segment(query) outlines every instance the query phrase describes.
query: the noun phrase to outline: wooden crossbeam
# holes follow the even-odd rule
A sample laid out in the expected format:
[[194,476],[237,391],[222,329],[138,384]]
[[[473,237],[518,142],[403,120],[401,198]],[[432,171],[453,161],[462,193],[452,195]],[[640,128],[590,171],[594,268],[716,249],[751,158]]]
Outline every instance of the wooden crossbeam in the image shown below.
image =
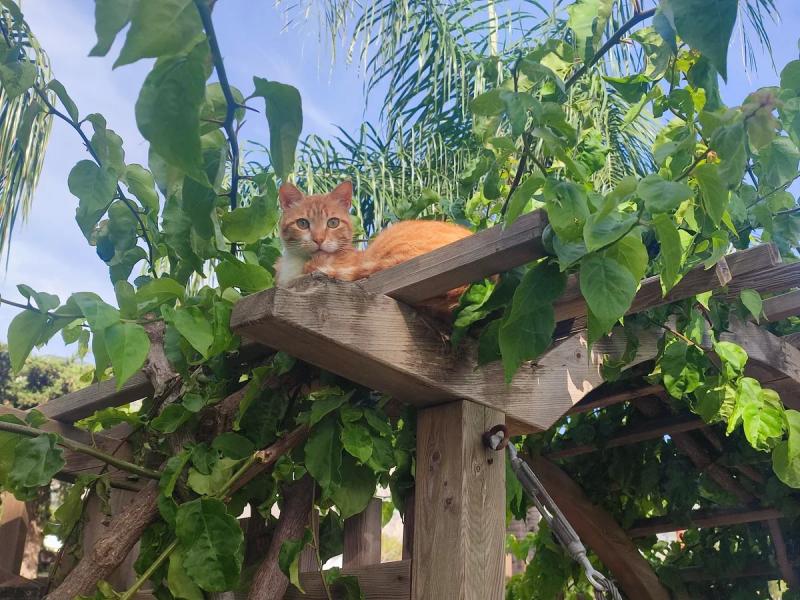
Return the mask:
[[782,579],[787,582],[792,589],[797,589],[800,584],[800,575],[795,567],[790,560],[787,551],[782,530],[778,519],[769,519],[767,525],[775,552],[776,562],[778,563]]
[[677,516],[656,517],[636,520],[627,533],[632,537],[642,537],[662,533],[678,531],[689,528],[706,528],[765,521],[782,518],[783,514],[780,510],[773,508],[763,508],[761,509],[730,509],[714,511],[699,510],[692,512],[688,519]]
[[777,265],[771,268],[760,271],[754,271],[731,281],[724,296],[728,298],[738,298],[743,289],[753,289],[763,293],[783,292],[800,286],[800,262],[795,262]]
[[[600,370],[605,355],[619,355],[625,348],[624,336],[615,335],[594,345],[589,352],[585,332],[571,336],[550,349],[533,364],[523,365],[509,385],[505,383],[501,364],[497,362],[477,367],[477,346],[472,340],[465,340],[455,351],[427,320],[409,307],[384,295],[367,293],[358,284],[333,281],[319,275],[302,281],[290,289],[276,288],[243,298],[235,306],[231,320],[233,331],[371,388],[387,393],[404,402],[423,406],[464,399],[500,410],[507,415],[515,432],[545,430],[591,390],[604,383]],[[655,356],[657,335],[653,333],[641,336],[637,362]]]
[[[780,264],[781,260],[779,253],[773,244],[764,244],[725,256],[713,268],[707,269],[701,265],[689,271],[681,280],[666,296],[662,295],[660,276],[655,276],[643,280],[631,306],[626,314],[633,314],[694,296],[700,293],[721,288],[733,282],[757,273],[762,273]],[[586,315],[587,309],[580,291],[579,277],[570,276],[564,293],[555,304],[556,320],[560,321]]]
[[96,383],[92,385],[52,400],[36,408],[50,418],[72,423],[92,415],[95,411],[106,408],[120,406],[142,399],[153,393],[153,387],[145,374],[140,371],[133,375],[129,380],[125,382],[120,390],[116,390],[116,382],[114,378]]
[[616,404],[648,396],[657,395],[662,395],[666,393],[662,385],[658,384],[650,384],[634,388],[610,392],[602,390],[574,406],[570,409],[568,414],[576,414],[607,407]]
[[[128,442],[101,434],[94,434],[60,421],[51,419],[42,425],[41,429],[46,432],[56,433],[72,440],[95,447],[99,450],[125,460],[130,460],[132,452]],[[64,448],[65,466],[57,478],[67,481],[71,481],[77,476],[82,474],[97,473],[106,465],[102,461],[87,455]],[[107,471],[110,475],[112,481],[129,488],[138,485],[130,480],[129,474],[120,471],[113,467],[109,467]],[[0,405],[0,414],[11,414],[23,420],[26,412],[10,407]]]
[[[358,578],[360,587],[365,596],[366,600],[411,600],[411,560],[402,560],[355,568],[344,568],[341,572],[345,575],[352,575]],[[300,573],[300,579],[305,593],[301,592],[293,586],[289,587],[285,596],[285,600],[327,600],[328,596],[322,584],[321,578],[318,572],[312,573]]]
[[545,255],[541,240],[541,236],[547,221],[545,212],[540,210],[523,215],[507,228],[500,225],[487,229],[389,269],[376,273],[363,282],[364,289],[369,292],[385,294],[407,303],[414,303],[443,294],[464,284],[474,282],[532,261]]
[[576,445],[558,450],[547,455],[548,459],[558,459],[576,456],[594,452],[603,449],[624,446],[662,437],[666,435],[671,435],[695,430],[707,426],[702,420],[692,415],[677,415],[646,422],[640,425],[624,428],[621,433],[610,438],[601,445],[590,444]]
[[781,320],[793,316],[800,315],[800,289],[766,299],[763,303],[763,309],[766,320],[770,322]]

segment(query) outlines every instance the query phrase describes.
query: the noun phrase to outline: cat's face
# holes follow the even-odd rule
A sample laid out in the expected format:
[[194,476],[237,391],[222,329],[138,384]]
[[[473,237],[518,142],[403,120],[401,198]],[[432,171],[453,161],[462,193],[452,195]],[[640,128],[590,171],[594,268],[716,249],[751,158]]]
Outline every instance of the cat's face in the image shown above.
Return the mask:
[[279,190],[279,199],[282,210],[281,225],[281,237],[287,251],[297,254],[304,254],[310,256],[316,253],[335,253],[343,248],[352,247],[353,231],[349,213],[352,201],[352,185],[349,181],[341,184],[328,194],[306,196],[292,184],[284,183]]

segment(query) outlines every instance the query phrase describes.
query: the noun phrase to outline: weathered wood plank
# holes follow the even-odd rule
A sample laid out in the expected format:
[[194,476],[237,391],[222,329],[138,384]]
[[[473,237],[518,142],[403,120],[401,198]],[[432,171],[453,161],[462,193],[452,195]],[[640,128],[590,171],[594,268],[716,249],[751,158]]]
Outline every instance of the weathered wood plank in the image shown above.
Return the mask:
[[[72,425],[50,419],[40,428],[46,432],[57,433],[65,437],[91,446],[117,457],[130,460],[132,453],[130,446],[127,442],[100,434],[93,434],[77,428]],[[103,462],[95,458],[70,450],[64,449],[65,468],[60,473],[58,478],[67,481],[71,481],[78,475],[88,473],[95,473],[105,466]],[[128,474],[112,467],[107,470],[110,475],[112,481],[128,487],[138,486],[139,482],[132,480]],[[10,407],[0,405],[0,414],[11,414],[23,420],[26,412]]]
[[144,398],[153,393],[153,387],[146,375],[140,371],[135,374],[124,384],[120,390],[116,390],[116,382],[114,378],[96,383],[85,388],[72,392],[43,404],[37,408],[49,418],[71,423],[92,415],[95,411],[110,407],[121,406]]
[[755,361],[779,372],[800,384],[800,350],[792,345],[782,338],[773,334],[750,322],[731,321],[731,331],[720,334],[720,339],[734,342],[740,345],[747,353],[750,361]]
[[763,308],[765,319],[769,322],[778,321],[793,316],[800,315],[800,289],[776,296],[764,300],[763,304]]
[[[364,567],[342,570],[343,574],[356,576],[366,600],[411,600],[411,560],[403,560]],[[328,598],[322,584],[320,573],[301,573],[300,578],[305,594],[291,586],[283,598],[287,600],[327,600]]]
[[[505,412],[516,432],[546,429],[592,389],[603,382],[600,369],[605,354],[617,355],[624,350],[625,340],[618,335],[596,343],[589,352],[585,331],[560,342],[538,359],[536,364],[524,364],[510,384],[505,384],[502,366],[499,362],[477,367],[477,349],[474,341],[466,340],[454,351],[426,319],[404,304],[383,295],[365,293],[357,284],[333,281],[319,276],[304,280],[291,289],[277,288],[243,298],[234,308],[231,323],[233,329],[267,345],[371,388],[385,392],[404,402],[425,406],[464,398]],[[640,340],[639,354],[634,362],[653,358],[656,350],[656,335],[644,334]]]
[[682,530],[689,528],[706,528],[765,521],[772,519],[779,519],[784,516],[780,510],[773,508],[754,509],[754,510],[737,508],[713,511],[696,510],[687,518],[676,516],[656,517],[637,520],[627,533],[632,537],[639,537]]
[[382,501],[374,497],[363,512],[344,520],[343,568],[352,568],[363,567],[381,563],[381,516]]
[[576,531],[583,542],[596,553],[606,567],[610,570],[610,574],[628,598],[640,600],[668,600],[670,595],[660,582],[654,571],[625,532],[608,512],[592,503],[580,487],[562,470],[546,459],[537,456],[531,466],[550,494]]
[[790,588],[797,589],[800,585],[800,576],[790,561],[788,554],[779,520],[775,519],[769,519],[767,524],[775,553],[776,562],[778,563],[782,579],[789,584]]
[[373,293],[382,293],[407,303],[413,303],[440,295],[452,289],[510,269],[544,256],[544,250],[541,243],[541,236],[547,221],[544,211],[536,211],[522,216],[506,229],[500,225],[479,232],[472,236],[455,242],[434,251],[373,275],[362,282],[364,289]]
[[502,455],[484,448],[481,435],[494,425],[504,422],[502,413],[470,402],[460,401],[421,410],[418,414],[415,524],[412,570],[413,597],[418,600],[440,598],[459,600],[501,600],[504,596],[505,478],[505,463]]
[[[750,274],[770,269],[781,262],[780,255],[773,244],[765,244],[728,255],[721,259],[714,268],[708,269],[700,265],[689,271],[675,287],[664,298],[662,294],[660,276],[651,277],[642,281],[631,307],[626,314],[633,314],[693,296],[706,291],[718,289]],[[585,316],[587,309],[580,292],[579,279],[575,276],[570,276],[564,293],[555,304],[556,321]]]
[[796,262],[778,265],[767,269],[757,270],[740,277],[734,278],[728,286],[724,298],[738,298],[741,291],[745,289],[753,289],[762,293],[781,292],[795,288],[800,286],[800,262]]
[[0,547],[0,569],[15,575],[19,575],[23,557],[28,528],[29,520],[25,502],[18,500],[9,492],[0,492],[0,539],[2,543]]
[[568,414],[576,414],[607,407],[616,404],[648,396],[665,394],[666,392],[662,385],[658,384],[650,384],[630,389],[607,391],[602,388],[573,407],[568,412]]
[[638,443],[643,441],[695,430],[707,426],[702,420],[692,415],[677,415],[649,421],[635,426],[625,427],[621,432],[605,441],[601,446],[590,444],[572,446],[547,454],[547,458],[551,460],[576,456],[594,452],[603,449],[624,446]]

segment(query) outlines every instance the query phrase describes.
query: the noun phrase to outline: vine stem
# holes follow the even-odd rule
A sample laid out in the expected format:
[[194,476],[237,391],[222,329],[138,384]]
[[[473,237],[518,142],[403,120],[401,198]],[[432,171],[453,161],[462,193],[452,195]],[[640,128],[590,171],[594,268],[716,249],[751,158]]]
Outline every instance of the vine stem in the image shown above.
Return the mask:
[[[656,9],[654,8],[636,13],[608,38],[608,39],[595,54],[567,79],[564,85],[564,92],[568,91],[589,69],[593,66],[615,45],[620,42],[621,38],[636,25],[649,18],[655,15]],[[513,193],[519,185],[526,166],[525,153],[521,158],[506,200],[506,206]]]
[[[140,476],[152,479],[159,480],[161,476],[160,472],[146,468],[110,455],[95,448],[60,435],[57,444],[70,450],[91,456],[129,473]],[[42,434],[49,433],[29,426],[0,421],[0,431],[4,431],[29,437],[37,437]]]
[[136,595],[139,590],[161,565],[172,553],[177,547],[178,543],[177,538],[161,553],[147,569],[120,598],[120,600],[130,600]]
[[[89,153],[98,166],[103,167],[102,162],[93,147],[90,140],[83,130],[80,123],[75,121],[60,111],[52,104],[44,91],[37,86],[34,86],[34,90],[46,106],[49,113],[57,117],[66,123],[77,132]],[[126,196],[122,190],[121,186],[117,182],[116,189],[116,193],[119,198],[128,208],[136,220],[142,231],[142,237],[148,250],[148,262],[150,266],[150,271],[154,278],[158,278],[155,266],[155,260],[154,247],[140,214],[133,202]]]
[[236,110],[239,106],[235,99],[228,79],[217,38],[211,14],[211,7],[206,0],[195,0],[195,5],[198,11],[209,42],[213,62],[226,103],[226,115],[222,125],[226,133],[230,147],[231,163],[230,206],[231,210],[236,210],[238,203],[238,193],[240,152],[237,134],[234,124]]

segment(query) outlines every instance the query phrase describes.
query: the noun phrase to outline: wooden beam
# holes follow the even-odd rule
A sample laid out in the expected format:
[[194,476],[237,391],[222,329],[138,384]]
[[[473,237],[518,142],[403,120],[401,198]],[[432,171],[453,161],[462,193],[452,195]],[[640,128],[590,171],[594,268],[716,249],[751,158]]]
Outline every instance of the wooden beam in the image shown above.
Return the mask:
[[[364,567],[351,569],[343,568],[342,574],[356,576],[366,600],[411,600],[411,560],[402,560]],[[316,573],[300,573],[300,581],[306,593],[300,592],[296,587],[290,586],[283,600],[329,600],[322,584],[320,574]]]
[[783,518],[782,512],[774,508],[750,509],[741,509],[737,508],[714,511],[696,510],[687,518],[676,516],[656,517],[636,520],[627,533],[632,537],[641,537],[663,533],[678,531],[689,528],[705,528],[725,526]]
[[382,293],[407,303],[414,303],[443,294],[464,284],[471,283],[535,260],[545,255],[541,240],[541,236],[547,221],[544,211],[540,210],[520,216],[508,229],[498,225],[386,270],[378,272],[362,282],[364,289],[372,293]]
[[795,288],[800,286],[800,262],[780,264],[767,269],[757,270],[735,279],[729,284],[724,294],[726,298],[738,298],[741,291],[745,289],[753,289],[762,293],[781,292]]
[[768,562],[761,562],[748,565],[744,568],[740,569],[726,569],[723,573],[711,572],[705,567],[685,567],[677,570],[677,577],[682,581],[689,583],[695,582],[724,581],[738,579],[753,578],[757,577],[769,580],[780,578],[780,571]]
[[[694,296],[700,293],[721,288],[740,278],[772,268],[781,262],[780,255],[773,244],[765,244],[728,255],[719,261],[714,268],[708,269],[700,265],[689,271],[673,289],[664,297],[662,293],[660,277],[656,276],[643,280],[630,308],[626,314],[633,314]],[[582,297],[578,277],[570,276],[565,291],[556,303],[555,308],[557,321],[585,316],[587,311],[585,302]]]
[[[290,289],[276,288],[242,298],[234,308],[230,324],[234,331],[363,385],[389,394],[403,402],[424,406],[462,399],[492,407],[505,413],[516,433],[546,430],[587,393],[603,383],[601,367],[606,355],[618,356],[625,348],[624,336],[614,335],[595,344],[589,352],[585,331],[574,335],[553,346],[533,364],[523,365],[510,384],[505,384],[502,366],[499,362],[477,367],[477,348],[474,340],[465,340],[455,351],[426,319],[409,307],[384,295],[366,293],[357,284],[330,280],[319,275],[302,281]],[[655,357],[657,333],[641,335],[639,353],[634,362]]]
[[139,371],[126,381],[120,390],[116,390],[116,380],[113,378],[93,384],[85,388],[72,392],[43,404],[37,408],[49,418],[71,423],[92,415],[95,411],[110,407],[121,406],[144,398],[153,393],[153,387],[149,380],[143,372]]
[[459,401],[452,403],[420,410],[417,419],[417,451],[415,525],[412,571],[413,598],[421,600],[439,598],[459,600],[502,600],[504,595],[505,517],[505,461],[502,454],[483,448],[482,434],[496,424],[504,422],[502,413],[470,402]]
[[600,507],[593,505],[578,484],[571,479],[568,474],[546,459],[538,457],[533,460],[531,465],[534,471],[584,543],[595,552],[602,562],[610,571],[610,575],[617,583],[626,597],[639,600],[668,600],[671,596],[661,583],[649,563],[644,559],[635,545],[610,514]]
[[608,391],[605,389],[598,389],[596,393],[591,395],[574,406],[568,412],[568,414],[577,414],[607,407],[616,404],[648,396],[656,395],[660,396],[666,393],[664,387],[660,384],[649,384],[642,386],[624,390]]
[[29,521],[26,503],[17,499],[9,492],[0,492],[0,539],[2,543],[0,547],[0,569],[15,575],[19,575],[24,553]]
[[343,568],[352,568],[363,567],[381,563],[381,533],[382,501],[374,497],[363,512],[344,520]]
[[793,316],[800,315],[800,289],[798,289],[776,296],[764,300],[763,305],[763,309],[766,321],[770,322],[777,321]]
[[789,559],[779,519],[769,519],[767,523],[773,545],[775,551],[776,561],[778,563],[782,579],[788,584],[791,589],[798,589],[800,586],[800,577]]
[[[93,434],[69,424],[50,419],[41,426],[42,431],[56,433],[70,439],[92,446],[114,456],[128,460],[132,457],[132,450],[127,442],[100,434]],[[84,454],[64,449],[64,457],[66,464],[58,478],[67,481],[71,481],[80,474],[93,473],[99,472],[105,465],[102,461]],[[111,466],[107,471],[110,475],[112,481],[128,487],[134,486],[138,488],[139,482],[131,480],[130,475]],[[8,406],[0,406],[0,414],[11,414],[23,420],[25,419],[25,412]]]
[[643,441],[695,430],[707,426],[703,420],[691,415],[675,415],[642,423],[638,425],[624,428],[621,432],[605,441],[600,445],[589,444],[585,445],[576,445],[558,450],[547,455],[548,459],[553,460],[586,454],[605,449],[635,444]]
[[768,367],[779,372],[800,384],[800,350],[781,338],[752,323],[731,320],[730,331],[721,334],[720,339],[737,343],[746,351],[750,361],[759,362]]

